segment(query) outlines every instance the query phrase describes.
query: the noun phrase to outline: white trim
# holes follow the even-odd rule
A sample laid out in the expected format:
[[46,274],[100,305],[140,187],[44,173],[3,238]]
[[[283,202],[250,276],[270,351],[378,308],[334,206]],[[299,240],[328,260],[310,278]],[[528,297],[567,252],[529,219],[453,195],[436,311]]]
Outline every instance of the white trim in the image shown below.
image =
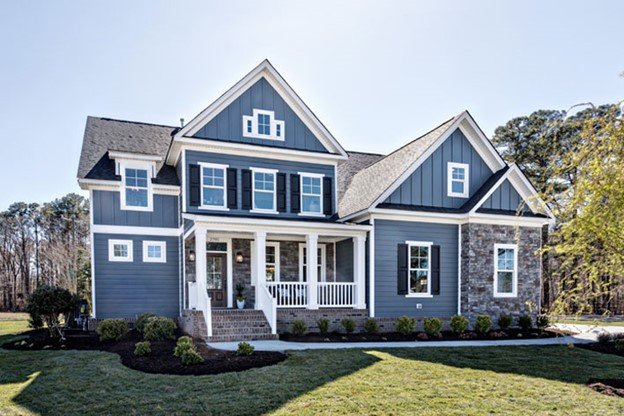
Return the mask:
[[125,159],[143,161],[161,162],[163,159],[163,157],[156,155],[150,155],[133,153],[114,151],[108,151],[108,155],[110,159]]
[[169,228],[147,227],[119,226],[105,225],[92,225],[91,230],[94,233],[120,234],[125,235],[141,235],[160,236],[164,237],[171,236],[177,237],[181,235],[183,231],[183,228]]
[[[252,210],[249,212],[258,213],[278,214],[277,210],[276,201],[277,176],[278,170],[272,169],[250,167],[252,174]],[[256,172],[257,173],[269,174],[273,176],[273,190],[272,192],[264,190],[256,190],[255,179]],[[268,193],[272,193],[273,199],[272,205],[272,209],[265,209],[256,207],[256,192]]]
[[[317,243],[317,250],[321,250],[321,264],[317,264],[321,269],[321,274],[317,277],[319,282],[326,282],[326,269],[327,265],[326,254],[326,243]],[[303,282],[304,252],[304,248],[307,247],[307,243],[299,243],[299,282]],[[307,258],[305,266],[307,268]]]
[[473,214],[456,214],[397,210],[376,208],[370,210],[370,216],[379,219],[401,221],[419,222],[445,224],[459,224],[474,223],[496,225],[502,225],[532,227],[541,227],[551,221],[546,218],[509,216],[490,214],[477,213]]
[[[279,282],[281,278],[280,277],[280,243],[276,241],[267,241],[265,245],[265,256],[266,258],[266,248],[269,247],[273,247],[275,251],[275,259],[274,263],[275,271],[274,277],[275,275],[275,282]],[[265,258],[265,268],[268,264],[270,263],[267,263]]]
[[[153,163],[141,162],[127,162],[124,160],[116,164],[119,170],[118,174],[121,176],[120,193],[120,209],[130,211],[138,211],[153,212],[153,201],[152,178],[155,176],[153,171],[154,167]],[[127,206],[126,195],[128,188],[147,189],[147,206]],[[131,169],[139,171],[146,171],[146,180],[147,186],[146,188],[140,187],[128,187],[126,184],[126,174],[128,169]]]
[[371,318],[375,317],[375,227],[374,229],[375,219],[371,217],[370,222],[372,228],[369,233],[369,303],[369,315]]
[[[228,186],[227,181],[227,170],[229,167],[229,165],[210,163],[203,162],[199,162],[198,164],[200,168],[200,204],[197,208],[204,210],[229,211],[227,200],[227,190]],[[223,187],[215,186],[204,185],[204,168],[219,169],[223,171]],[[218,189],[222,189],[223,193],[223,205],[219,206],[213,205],[204,205],[204,188]]]
[[[469,179],[470,165],[466,163],[448,162],[447,165],[447,196],[450,197],[468,198],[470,193],[469,192]],[[452,172],[455,168],[459,169],[463,169],[464,175],[464,179],[454,179],[452,176]],[[463,192],[453,192],[452,186],[454,182],[458,182],[462,183],[463,187]]]
[[[133,240],[108,239],[108,260],[111,262],[133,262]],[[127,252],[127,256],[114,256],[114,245],[126,245]]]
[[[515,244],[494,244],[494,284],[493,289],[494,297],[499,298],[513,298],[517,297],[517,288],[518,266],[518,246]],[[498,292],[498,272],[502,270],[498,270],[498,249],[512,249],[514,256],[514,267],[512,277],[512,293],[504,292]],[[512,271],[504,269],[503,272],[507,272]]]
[[90,258],[91,262],[90,266],[91,272],[91,303],[91,317],[96,319],[96,296],[95,273],[95,257],[94,238],[93,221],[94,223],[93,198],[93,191],[89,190],[89,198],[90,210],[89,214],[90,230]]
[[[433,297],[431,290],[431,248],[434,242],[412,241],[406,241],[408,253],[407,254],[408,268],[407,272],[408,286],[408,292],[404,297]],[[412,270],[422,270],[424,269],[412,268],[411,265],[411,247],[427,247],[428,258],[427,261],[427,292],[412,292],[411,283],[411,274]]]
[[[82,190],[89,190],[112,191],[119,192],[123,185],[121,181],[102,180],[92,179],[78,179],[78,184]],[[157,184],[151,183],[153,194],[164,195],[172,195],[176,196],[180,195],[181,190],[180,186],[172,185]]]
[[[167,263],[166,254],[166,241],[155,241],[143,240],[143,263]],[[160,247],[161,252],[161,256],[157,258],[153,258],[149,257],[148,252],[150,246],[155,246]]]
[[[323,195],[323,178],[326,176],[323,174],[319,174],[303,172],[298,172],[300,184],[300,216],[307,216],[324,217]],[[320,193],[318,194],[319,202],[319,212],[308,211],[304,211],[303,196],[304,198],[303,183],[303,177],[314,179],[319,179],[320,187]],[[316,196],[318,195],[312,194],[304,194],[310,196]]]
[[182,212],[187,212],[186,189],[187,185],[186,178],[186,168],[187,170],[186,161],[186,151],[184,148],[181,152],[181,161],[182,165],[181,169],[182,175],[181,182],[182,186],[181,188],[182,208],[183,206]]
[[461,315],[461,295],[462,273],[461,274],[462,266],[462,224],[458,224],[458,272],[457,270],[458,275],[458,279],[457,302],[457,315]]
[[226,253],[226,285],[227,307],[232,309],[233,305],[234,292],[233,283],[233,269],[234,259],[232,242],[232,238],[220,235],[216,235],[208,230],[203,230],[206,234],[206,244],[211,243],[226,243],[226,251],[208,251],[206,246],[204,255],[206,256],[211,253]]
[[[275,112],[267,110],[253,108],[251,116],[247,115],[242,115],[242,136],[245,137],[255,138],[267,140],[281,141],[285,141],[285,124],[284,120],[279,120],[275,119]],[[267,135],[258,132],[259,125],[258,120],[258,115],[264,115],[269,117],[269,125],[270,133]],[[247,124],[251,122],[252,131],[249,133]],[[277,132],[278,125],[281,133],[278,137]]]

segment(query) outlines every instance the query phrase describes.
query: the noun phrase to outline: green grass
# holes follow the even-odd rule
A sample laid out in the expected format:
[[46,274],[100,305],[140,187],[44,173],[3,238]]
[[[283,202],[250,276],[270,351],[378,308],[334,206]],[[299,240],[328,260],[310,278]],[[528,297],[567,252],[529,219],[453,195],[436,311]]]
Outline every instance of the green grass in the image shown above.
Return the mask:
[[209,376],[173,376],[144,374],[124,367],[116,354],[88,351],[51,351],[19,352],[0,349],[0,415],[33,414],[58,415],[133,415],[137,414],[172,415],[200,414],[204,415],[299,414],[380,414],[458,415],[503,414],[584,414],[619,415],[624,413],[624,400],[599,394],[584,386],[588,378],[611,378],[624,376],[624,359],[565,346],[537,347],[442,348],[309,351],[293,352],[290,358],[279,365],[241,372]]
[[16,335],[29,329],[28,322],[28,315],[21,313],[0,313],[0,345],[9,340],[15,338]]

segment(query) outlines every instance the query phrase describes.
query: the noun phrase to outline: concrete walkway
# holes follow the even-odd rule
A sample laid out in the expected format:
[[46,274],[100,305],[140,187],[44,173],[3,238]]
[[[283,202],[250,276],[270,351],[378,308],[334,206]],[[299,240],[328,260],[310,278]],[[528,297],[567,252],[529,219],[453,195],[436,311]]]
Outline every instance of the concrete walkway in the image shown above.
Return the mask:
[[[475,347],[545,345],[565,345],[569,343],[594,343],[599,333],[604,332],[616,333],[624,332],[624,327],[599,327],[588,325],[573,325],[555,324],[559,328],[577,332],[579,334],[554,338],[538,339],[493,340],[489,341],[472,340],[460,341],[437,341],[419,342],[415,341],[405,342],[364,342],[350,343],[346,342],[334,343],[302,343],[273,340],[248,341],[257,351],[282,351],[293,350],[361,348],[359,349],[401,348],[408,347],[412,348],[451,347]],[[215,342],[207,344],[213,348],[235,351],[238,346],[238,342]]]

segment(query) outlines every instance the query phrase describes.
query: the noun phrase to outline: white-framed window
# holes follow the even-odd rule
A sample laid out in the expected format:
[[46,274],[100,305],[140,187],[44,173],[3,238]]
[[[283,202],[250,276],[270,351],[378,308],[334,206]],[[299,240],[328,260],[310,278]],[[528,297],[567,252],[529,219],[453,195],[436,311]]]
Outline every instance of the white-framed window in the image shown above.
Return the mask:
[[494,244],[494,297],[517,297],[517,246],[513,244]]
[[133,244],[132,240],[125,240],[109,239],[108,242],[108,247],[109,253],[108,257],[111,262],[133,262]]
[[121,202],[121,209],[125,210],[152,211],[152,202],[151,181],[152,175],[150,174],[151,170],[148,166],[136,166],[126,165],[121,167],[120,171],[122,178],[122,186],[120,202]]
[[277,213],[276,208],[276,176],[277,170],[267,169],[251,168],[252,172],[253,207],[253,211],[267,213]]
[[456,197],[467,198],[469,195],[469,164],[450,162],[449,161],[447,171],[447,193],[449,197]]
[[166,241],[143,241],[143,262],[166,263]]
[[[265,274],[267,282],[280,282],[280,242],[266,242],[265,249]],[[256,284],[254,277],[256,275],[255,271],[256,265],[252,257],[251,263],[252,285]],[[253,256],[255,252],[255,241],[251,241],[251,255]]]
[[431,297],[431,250],[432,242],[406,241],[408,248],[408,297]]
[[300,183],[301,193],[301,210],[300,215],[323,215],[322,196],[322,184],[324,175],[320,174],[312,174],[299,172],[301,184]]
[[[319,282],[326,282],[326,245],[322,243],[317,243],[317,277]],[[302,282],[307,282],[307,243],[299,243],[299,280]]]
[[257,109],[253,109],[251,116],[247,115],[242,115],[243,123],[243,128],[242,135],[246,137],[284,141],[284,136],[285,122],[282,120],[276,120],[274,111]]
[[201,208],[206,209],[228,210],[227,205],[227,176],[226,174],[228,165],[213,164],[205,163],[200,163],[201,173]]

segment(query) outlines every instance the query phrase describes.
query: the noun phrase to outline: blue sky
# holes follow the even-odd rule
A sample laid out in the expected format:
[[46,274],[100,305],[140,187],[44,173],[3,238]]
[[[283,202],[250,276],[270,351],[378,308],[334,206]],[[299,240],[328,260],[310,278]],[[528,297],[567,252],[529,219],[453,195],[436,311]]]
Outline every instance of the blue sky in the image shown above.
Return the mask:
[[86,117],[90,115],[174,125],[197,114],[267,57],[346,149],[386,153],[414,138],[464,109],[468,109],[488,136],[507,120],[542,108],[566,109],[580,102],[609,103],[624,99],[624,61],[620,29],[624,16],[624,1],[378,1],[131,1],[5,1],[0,2],[0,126],[3,156],[0,165],[0,211],[15,201],[42,202],[79,190],[75,178]]

